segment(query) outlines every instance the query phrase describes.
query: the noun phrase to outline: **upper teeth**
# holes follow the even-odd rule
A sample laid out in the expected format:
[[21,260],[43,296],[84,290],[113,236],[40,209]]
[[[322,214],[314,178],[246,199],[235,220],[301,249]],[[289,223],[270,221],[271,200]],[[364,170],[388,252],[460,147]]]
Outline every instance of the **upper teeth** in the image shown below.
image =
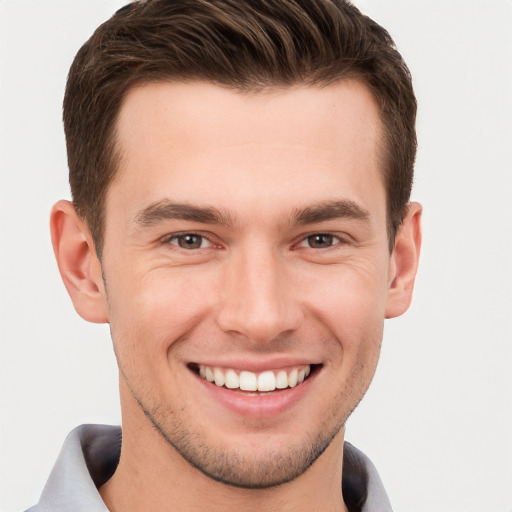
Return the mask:
[[310,365],[306,365],[292,368],[287,370],[271,370],[262,372],[257,374],[249,371],[239,371],[232,369],[224,369],[217,367],[211,367],[203,365],[199,365],[199,373],[201,377],[220,387],[224,386],[230,389],[240,389],[246,391],[258,391],[265,392],[293,387],[302,382],[310,373]]

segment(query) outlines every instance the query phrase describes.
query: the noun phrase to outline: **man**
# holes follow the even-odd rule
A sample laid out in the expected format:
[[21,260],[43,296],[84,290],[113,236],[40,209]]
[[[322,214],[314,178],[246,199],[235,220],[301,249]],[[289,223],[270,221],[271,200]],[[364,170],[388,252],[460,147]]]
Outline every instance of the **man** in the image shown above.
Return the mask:
[[386,31],[342,0],[219,1],[149,0],[128,5],[103,24],[80,50],[71,68],[63,107],[73,202],[58,201],[51,214],[52,241],[61,274],[78,314],[90,322],[109,322],[120,375],[122,427],[83,426],[71,433],[35,510],[189,511],[202,510],[385,511],[391,508],[375,468],[361,452],[344,442],[344,424],[368,388],[378,360],[384,319],[401,315],[409,306],[419,257],[421,206],[409,202],[415,152],[415,101],[409,73]]

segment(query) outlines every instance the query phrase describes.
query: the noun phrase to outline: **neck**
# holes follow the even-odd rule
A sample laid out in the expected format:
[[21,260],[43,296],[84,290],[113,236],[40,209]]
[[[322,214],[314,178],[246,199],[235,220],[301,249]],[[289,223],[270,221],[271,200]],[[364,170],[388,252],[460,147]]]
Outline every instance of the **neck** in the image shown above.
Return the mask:
[[120,462],[114,475],[99,491],[110,512],[141,512],[147,510],[156,510],[163,512],[182,510],[189,512],[203,511],[206,507],[210,512],[230,510],[268,512],[278,510],[282,512],[318,511],[327,512],[346,512],[341,489],[343,442],[343,431],[339,432],[325,451],[308,470],[291,482],[267,489],[246,489],[234,487],[215,481],[192,466],[159,434],[142,413],[136,422],[123,422],[123,438]]

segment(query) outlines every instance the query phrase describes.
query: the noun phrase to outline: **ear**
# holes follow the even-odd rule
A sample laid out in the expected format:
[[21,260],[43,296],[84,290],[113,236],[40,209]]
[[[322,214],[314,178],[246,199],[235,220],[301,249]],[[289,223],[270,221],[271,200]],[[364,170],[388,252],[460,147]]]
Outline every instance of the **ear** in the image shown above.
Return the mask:
[[421,229],[421,222],[422,206],[418,203],[409,203],[408,210],[406,216],[397,233],[393,252],[391,256],[390,271],[390,287],[388,293],[388,300],[386,310],[386,318],[393,318],[401,315],[408,309],[411,302],[414,284],[415,279],[418,267],[422,236]]
[[95,246],[89,229],[78,215],[72,203],[62,200],[55,204],[51,212],[50,223],[52,243],[59,270],[64,283],[76,310],[81,317],[91,322],[102,323],[108,322],[106,295],[102,275],[101,264],[96,254]]

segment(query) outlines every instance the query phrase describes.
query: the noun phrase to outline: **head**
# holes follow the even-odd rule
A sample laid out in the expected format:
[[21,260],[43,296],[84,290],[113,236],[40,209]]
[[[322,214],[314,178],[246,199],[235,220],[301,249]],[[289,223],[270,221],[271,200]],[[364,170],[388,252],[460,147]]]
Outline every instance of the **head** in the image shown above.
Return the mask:
[[121,9],[109,20],[99,27],[78,53],[70,70],[64,103],[64,119],[72,196],[77,211],[91,230],[98,254],[102,250],[106,192],[119,171],[122,154],[116,142],[116,124],[126,93],[138,85],[158,82],[203,81],[241,92],[305,85],[322,87],[340,80],[355,79],[367,85],[377,100],[382,127],[381,151],[382,173],[386,191],[388,234],[391,248],[397,230],[404,216],[410,196],[416,147],[415,121],[416,104],[409,72],[387,31],[345,0],[221,1],[178,2],[161,0],[136,1]]
[[338,468],[344,423],[369,386],[377,363],[385,318],[401,315],[409,305],[418,260],[420,207],[408,204],[415,147],[415,102],[408,73],[387,32],[343,1],[176,1],[156,0],[131,4],[99,28],[80,51],[71,69],[64,110],[74,205],[57,203],[52,216],[53,241],[61,273],[78,312],[89,321],[109,322],[120,371],[125,451],[152,458],[151,467],[180,467],[183,475],[197,468],[210,479],[245,488],[267,488],[292,481],[311,468]]

